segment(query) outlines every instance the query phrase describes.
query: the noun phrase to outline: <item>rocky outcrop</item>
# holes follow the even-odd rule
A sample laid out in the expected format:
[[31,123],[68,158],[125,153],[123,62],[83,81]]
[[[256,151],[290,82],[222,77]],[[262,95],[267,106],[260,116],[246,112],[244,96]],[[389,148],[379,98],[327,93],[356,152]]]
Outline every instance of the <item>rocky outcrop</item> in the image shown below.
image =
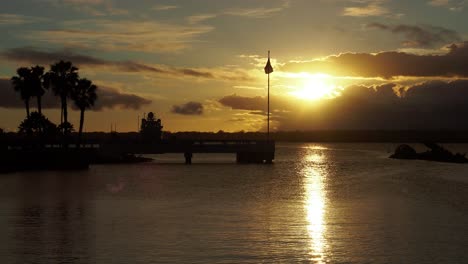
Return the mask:
[[468,159],[464,156],[466,155],[458,153],[454,154],[441,146],[435,143],[429,142],[425,142],[424,145],[430,149],[429,151],[418,153],[410,146],[406,144],[403,144],[397,147],[394,154],[391,155],[390,158],[399,159],[415,159],[433,161],[443,162],[458,163],[468,163]]
[[406,144],[402,144],[397,147],[394,154],[391,155],[390,158],[401,159],[417,159],[418,157],[418,153],[410,146]]

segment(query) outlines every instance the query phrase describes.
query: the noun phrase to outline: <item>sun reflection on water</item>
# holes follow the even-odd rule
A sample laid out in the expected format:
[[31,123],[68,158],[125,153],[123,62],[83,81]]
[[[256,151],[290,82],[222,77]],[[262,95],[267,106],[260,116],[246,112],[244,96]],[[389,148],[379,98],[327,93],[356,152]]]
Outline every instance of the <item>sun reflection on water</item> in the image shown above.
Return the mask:
[[303,170],[305,191],[304,200],[305,198],[304,204],[306,212],[306,219],[308,224],[307,229],[310,240],[311,258],[316,263],[325,263],[325,257],[324,255],[327,244],[324,235],[326,230],[325,219],[325,212],[326,208],[325,197],[324,182],[326,178],[326,172],[319,168],[324,161],[324,156],[318,154],[310,148],[308,155],[305,156],[306,165]]

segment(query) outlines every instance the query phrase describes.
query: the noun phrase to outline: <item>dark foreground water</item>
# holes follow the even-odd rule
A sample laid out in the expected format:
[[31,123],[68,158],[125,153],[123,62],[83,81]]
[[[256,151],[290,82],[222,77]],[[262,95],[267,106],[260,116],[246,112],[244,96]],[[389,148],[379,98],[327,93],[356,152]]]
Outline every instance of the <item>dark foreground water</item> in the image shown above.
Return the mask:
[[[232,155],[212,156],[196,155],[192,166],[182,166],[183,156],[160,156],[155,163],[131,165],[100,165],[83,172],[34,172],[0,175],[0,263],[279,263],[468,263],[468,165],[445,164],[420,161],[402,161],[387,159],[389,149],[395,147],[388,144],[282,144],[277,147],[277,158],[274,165],[236,165]],[[451,146],[467,152],[468,145]]]

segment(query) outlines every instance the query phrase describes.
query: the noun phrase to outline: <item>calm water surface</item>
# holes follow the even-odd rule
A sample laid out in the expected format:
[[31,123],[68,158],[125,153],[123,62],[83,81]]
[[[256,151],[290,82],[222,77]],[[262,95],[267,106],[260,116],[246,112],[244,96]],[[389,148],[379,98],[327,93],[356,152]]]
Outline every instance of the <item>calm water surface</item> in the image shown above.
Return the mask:
[[[299,263],[468,263],[468,165],[445,164],[420,161],[401,161],[388,159],[388,150],[394,146],[387,144],[280,144],[277,148],[277,157],[274,165],[236,165],[232,155],[195,155],[193,166],[184,166],[182,155],[167,155],[158,157],[154,163],[131,165],[100,165],[83,172],[34,172],[0,175],[0,263]],[[468,145],[456,145],[450,147],[467,152]]]

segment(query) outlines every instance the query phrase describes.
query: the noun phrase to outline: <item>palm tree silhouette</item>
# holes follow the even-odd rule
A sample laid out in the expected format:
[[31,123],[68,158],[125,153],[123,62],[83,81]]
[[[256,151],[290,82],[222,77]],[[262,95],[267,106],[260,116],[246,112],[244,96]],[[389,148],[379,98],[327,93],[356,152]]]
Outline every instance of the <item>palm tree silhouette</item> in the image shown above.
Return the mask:
[[25,67],[21,67],[17,69],[17,76],[13,76],[11,79],[13,86],[13,87],[15,91],[20,93],[21,99],[24,101],[27,115],[27,118],[29,118],[30,114],[29,99],[33,96],[33,92],[32,87],[30,84],[30,77],[31,73],[29,69]]
[[50,71],[46,74],[45,79],[45,87],[51,87],[55,95],[60,97],[61,101],[61,123],[68,123],[67,98],[70,97],[71,89],[75,86],[77,82],[79,77],[78,72],[78,67],[73,66],[71,62],[61,60],[61,61],[51,65]]
[[73,88],[71,92],[71,97],[75,104],[80,110],[80,115],[79,138],[79,146],[81,142],[84,120],[84,113],[86,109],[94,105],[94,104],[97,99],[97,93],[96,95],[97,86],[93,84],[90,80],[84,79],[79,79],[77,83]]
[[44,94],[45,94],[45,88],[43,80],[44,82],[44,67],[42,67],[38,65],[30,68],[30,83],[33,95],[37,97],[37,101],[38,113],[42,115],[42,106],[41,99]]

